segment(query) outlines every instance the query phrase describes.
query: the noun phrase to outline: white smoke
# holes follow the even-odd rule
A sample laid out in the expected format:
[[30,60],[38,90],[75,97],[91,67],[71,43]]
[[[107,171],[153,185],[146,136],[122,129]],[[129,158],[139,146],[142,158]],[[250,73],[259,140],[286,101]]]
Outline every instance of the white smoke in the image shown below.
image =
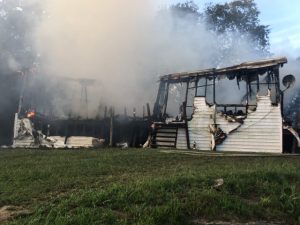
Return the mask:
[[[162,3],[158,1],[148,0],[132,0],[126,1],[112,0],[108,1],[98,0],[44,0],[41,4],[46,13],[37,26],[33,37],[37,51],[41,58],[40,64],[42,73],[51,76],[57,76],[70,83],[70,79],[95,79],[94,85],[88,87],[89,109],[94,115],[100,103],[104,105],[117,105],[121,108],[125,107],[137,107],[141,112],[141,107],[147,102],[153,103],[156,93],[158,76],[174,72],[204,69],[220,65],[220,50],[219,41],[221,37],[207,30],[204,24],[196,24],[189,18],[178,18],[165,10],[162,16],[158,16],[159,7]],[[235,42],[235,47],[230,49],[222,60],[222,66],[247,60],[257,59],[258,55],[254,54],[248,42],[239,38],[239,33],[233,33],[231,41]],[[69,94],[60,100],[56,100],[56,106],[63,101],[71,101],[69,112],[80,108],[81,86],[73,80],[71,85],[66,85]]]

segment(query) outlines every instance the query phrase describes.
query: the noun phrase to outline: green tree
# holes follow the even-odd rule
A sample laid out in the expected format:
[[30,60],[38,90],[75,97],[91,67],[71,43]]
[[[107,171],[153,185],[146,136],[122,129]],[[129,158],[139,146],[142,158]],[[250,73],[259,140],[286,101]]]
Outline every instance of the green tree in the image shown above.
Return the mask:
[[244,40],[248,43],[251,42],[253,49],[258,52],[268,54],[269,52],[269,35],[270,31],[268,26],[262,25],[261,26],[259,17],[260,13],[254,0],[237,0],[223,4],[218,4],[208,3],[203,11],[199,11],[199,8],[192,0],[185,3],[179,3],[170,7],[172,14],[180,18],[193,18],[192,21],[206,24],[208,29],[209,30],[218,34],[220,38],[219,42],[220,48],[219,48],[223,55],[234,45],[236,40],[233,36],[233,34],[238,34],[240,40]]
[[237,0],[229,3],[221,4],[208,4],[203,14],[205,21],[208,25],[210,29],[217,32],[222,34],[230,32],[238,32],[246,38],[249,38],[252,42],[253,46],[256,50],[261,51],[267,53],[269,49],[269,35],[270,31],[268,26],[260,24],[259,17],[260,13],[254,0]]
[[201,18],[201,14],[199,11],[199,7],[192,1],[187,1],[189,2],[182,3],[178,3],[170,7],[171,14],[175,17],[183,19],[189,19],[195,22],[199,22],[200,18]]

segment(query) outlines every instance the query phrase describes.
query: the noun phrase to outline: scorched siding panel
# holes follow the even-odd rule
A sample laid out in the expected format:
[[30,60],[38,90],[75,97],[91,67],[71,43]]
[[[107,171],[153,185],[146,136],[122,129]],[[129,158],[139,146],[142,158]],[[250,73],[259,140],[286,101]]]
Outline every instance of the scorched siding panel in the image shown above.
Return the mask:
[[213,108],[208,106],[204,97],[195,97],[194,102],[194,113],[191,121],[189,121],[188,126],[189,130],[190,142],[191,146],[193,146],[195,142],[196,146],[196,149],[200,150],[204,150],[206,151],[211,150],[211,135],[209,131],[209,125],[213,123],[212,117],[214,110]]
[[256,111],[249,114],[242,125],[235,131],[227,137],[223,144],[217,146],[217,151],[224,151],[257,152],[282,153],[282,119],[281,114],[280,105],[274,107],[271,103],[271,100],[269,96],[259,96],[257,102],[258,106]]

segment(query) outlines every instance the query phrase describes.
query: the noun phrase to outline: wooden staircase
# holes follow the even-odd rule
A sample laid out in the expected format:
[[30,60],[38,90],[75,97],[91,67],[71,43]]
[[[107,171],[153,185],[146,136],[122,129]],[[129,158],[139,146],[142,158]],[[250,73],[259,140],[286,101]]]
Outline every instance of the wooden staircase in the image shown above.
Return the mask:
[[151,143],[151,147],[154,148],[176,148],[177,140],[178,128],[180,127],[176,124],[169,124],[157,123],[156,125],[155,123],[155,128],[152,136]]

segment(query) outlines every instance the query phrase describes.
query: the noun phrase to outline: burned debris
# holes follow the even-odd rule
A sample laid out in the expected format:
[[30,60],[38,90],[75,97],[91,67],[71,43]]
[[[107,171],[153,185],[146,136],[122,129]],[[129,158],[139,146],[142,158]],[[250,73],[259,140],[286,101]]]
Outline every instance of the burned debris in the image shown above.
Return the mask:
[[107,146],[119,146],[124,148],[124,146],[139,147],[144,143],[147,138],[148,117],[137,117],[123,116],[111,114],[103,117],[104,118],[90,119],[75,118],[63,119],[46,117],[36,112],[34,116],[16,114],[14,132],[13,147],[30,148],[44,147],[47,148],[93,148]]
[[[285,123],[284,125],[286,128],[283,133],[284,137],[284,146],[286,146],[285,150],[284,148],[285,153],[300,153],[300,150],[298,146],[299,140],[296,140],[298,139],[293,137],[300,133],[300,96],[299,92],[296,92],[296,93],[292,98],[290,102],[288,103],[284,109]],[[294,136],[289,135],[291,132],[295,134]],[[293,128],[292,130],[290,129]]]
[[[19,73],[19,74],[13,77],[14,84],[11,86],[17,86],[16,90],[12,91],[8,91],[7,95],[13,95],[15,101],[9,103],[13,108],[6,112],[8,116],[6,116],[4,108],[0,108],[3,112],[2,119],[4,119],[0,126],[3,127],[4,121],[10,119],[7,123],[5,132],[11,136],[6,137],[1,135],[0,145],[11,146],[15,148],[37,148],[41,147],[50,148],[92,148],[105,146],[138,147],[145,143],[148,135],[148,122],[150,115],[149,104],[147,115],[144,106],[144,111],[142,116],[138,115],[135,108],[130,116],[126,108],[124,114],[115,113],[113,107],[108,107],[100,104],[96,116],[89,113],[90,106],[96,107],[90,102],[88,94],[88,87],[97,81],[85,79],[76,80],[81,88],[81,95],[76,104],[80,105],[78,114],[72,113],[63,116],[55,114],[53,107],[60,108],[50,101],[52,96],[47,92],[42,84],[36,81],[37,77],[29,71]],[[67,83],[69,80],[64,79],[63,82]],[[49,83],[54,81],[49,78]],[[67,104],[72,104],[66,99]]]
[[[152,136],[150,146],[155,147],[172,147],[180,149],[190,149],[223,151],[260,152],[283,153],[283,129],[292,130],[292,128],[283,126],[283,93],[281,89],[280,70],[287,62],[287,58],[280,58],[246,63],[231,67],[173,74],[160,77],[160,84],[156,102],[154,108],[154,119]],[[290,75],[284,78],[284,84],[289,88],[294,78]],[[298,133],[293,132],[297,139]]]

